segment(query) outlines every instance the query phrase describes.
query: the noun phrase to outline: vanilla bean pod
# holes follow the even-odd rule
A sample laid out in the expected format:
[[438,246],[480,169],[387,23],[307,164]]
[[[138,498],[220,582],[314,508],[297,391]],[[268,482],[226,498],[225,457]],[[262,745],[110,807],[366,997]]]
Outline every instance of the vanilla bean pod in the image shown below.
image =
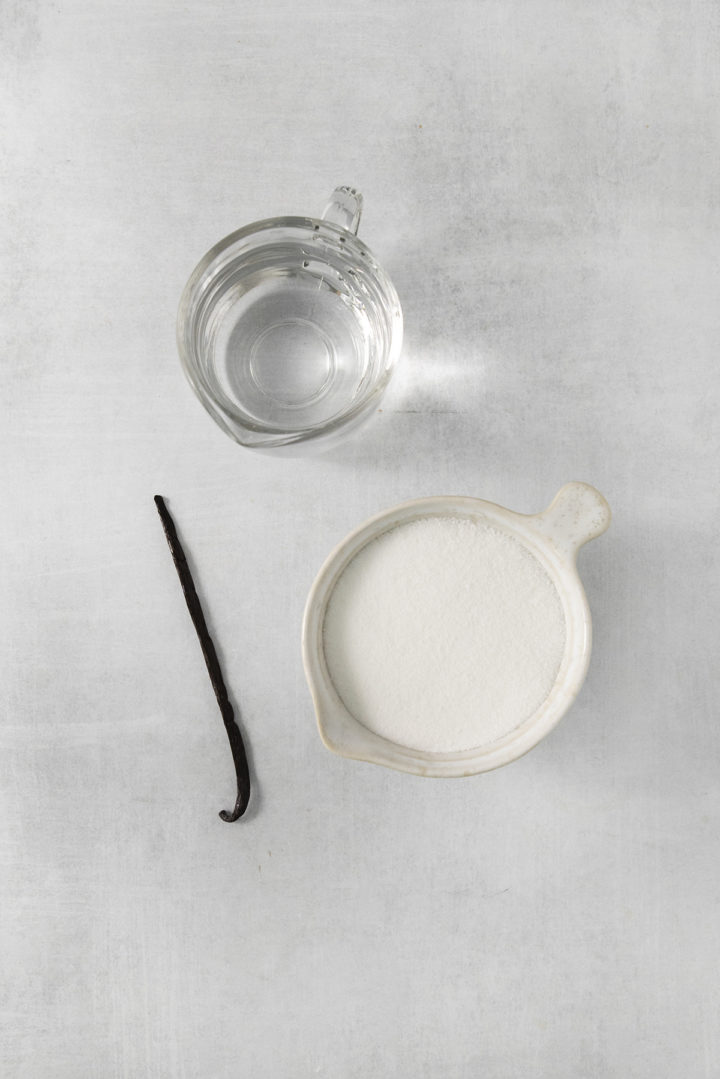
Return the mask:
[[214,644],[208,630],[200,601],[196,591],[191,572],[172,517],[162,497],[157,495],[154,499],[188,607],[201,647],[214,692],[219,706],[230,745],[237,778],[237,796],[234,808],[230,812],[223,810],[218,814],[223,821],[230,822],[237,820],[244,814],[249,802],[251,785],[248,763],[242,736],[234,716],[233,709],[228,696]]

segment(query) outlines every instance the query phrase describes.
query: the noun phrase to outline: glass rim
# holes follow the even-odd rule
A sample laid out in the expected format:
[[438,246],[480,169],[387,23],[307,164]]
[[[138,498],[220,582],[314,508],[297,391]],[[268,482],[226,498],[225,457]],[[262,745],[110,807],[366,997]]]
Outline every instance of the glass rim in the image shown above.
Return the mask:
[[[263,219],[244,226],[228,234],[211,247],[199,261],[192,272],[183,291],[183,299],[200,280],[207,271],[223,254],[240,241],[268,232],[274,229],[309,230],[314,233],[319,232],[337,239],[339,247],[359,252],[361,257],[370,258],[370,265],[375,274],[383,278],[387,277],[370,249],[357,235],[325,219],[302,216],[285,216]],[[239,251],[237,258],[242,257]],[[249,244],[247,250],[251,249]]]

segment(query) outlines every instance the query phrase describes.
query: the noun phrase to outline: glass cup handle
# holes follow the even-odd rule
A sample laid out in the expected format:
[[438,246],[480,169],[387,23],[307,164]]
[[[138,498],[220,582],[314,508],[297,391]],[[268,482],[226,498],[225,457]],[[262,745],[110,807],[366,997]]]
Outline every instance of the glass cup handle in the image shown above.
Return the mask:
[[322,216],[324,220],[341,227],[353,234],[357,234],[363,207],[363,197],[355,188],[348,186],[339,186],[333,192]]

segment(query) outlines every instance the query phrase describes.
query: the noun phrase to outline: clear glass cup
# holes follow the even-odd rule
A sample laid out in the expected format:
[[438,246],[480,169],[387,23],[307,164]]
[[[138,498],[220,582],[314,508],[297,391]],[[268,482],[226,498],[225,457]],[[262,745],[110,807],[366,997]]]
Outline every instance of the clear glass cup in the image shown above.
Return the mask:
[[199,263],[183,291],[178,314],[178,348],[185,373],[201,403],[224,431],[243,446],[263,450],[285,449],[294,452],[310,446],[326,447],[357,426],[375,410],[400,353],[403,323],[400,303],[392,282],[356,234],[362,210],[362,197],[353,187],[336,188],[322,218],[282,217],[252,223],[220,241]]

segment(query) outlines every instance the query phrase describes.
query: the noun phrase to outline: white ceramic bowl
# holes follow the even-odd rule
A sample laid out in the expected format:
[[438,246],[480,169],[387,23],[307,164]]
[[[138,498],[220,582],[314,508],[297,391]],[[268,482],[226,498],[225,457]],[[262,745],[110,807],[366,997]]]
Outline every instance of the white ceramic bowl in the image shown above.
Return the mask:
[[[492,503],[469,497],[441,496],[410,501],[375,516],[353,531],[328,557],[311,588],[305,610],[302,641],[304,668],[314,703],[320,734],[326,747],[343,756],[366,761],[420,775],[443,777],[458,777],[490,770],[511,762],[530,750],[554,727],[573,702],[586,676],[591,650],[591,618],[585,594],[576,569],[576,554],[581,545],[603,533],[610,523],[610,508],[601,494],[588,484],[573,482],[563,486],[547,509],[536,515],[520,514]],[[370,730],[346,709],[329,675],[322,642],[325,614],[332,591],[345,568],[364,546],[397,525],[432,516],[464,517],[484,522],[510,534],[539,560],[555,584],[563,606],[566,626],[565,651],[556,680],[548,697],[532,716],[505,737],[474,749],[453,753],[430,753],[393,743]]]

